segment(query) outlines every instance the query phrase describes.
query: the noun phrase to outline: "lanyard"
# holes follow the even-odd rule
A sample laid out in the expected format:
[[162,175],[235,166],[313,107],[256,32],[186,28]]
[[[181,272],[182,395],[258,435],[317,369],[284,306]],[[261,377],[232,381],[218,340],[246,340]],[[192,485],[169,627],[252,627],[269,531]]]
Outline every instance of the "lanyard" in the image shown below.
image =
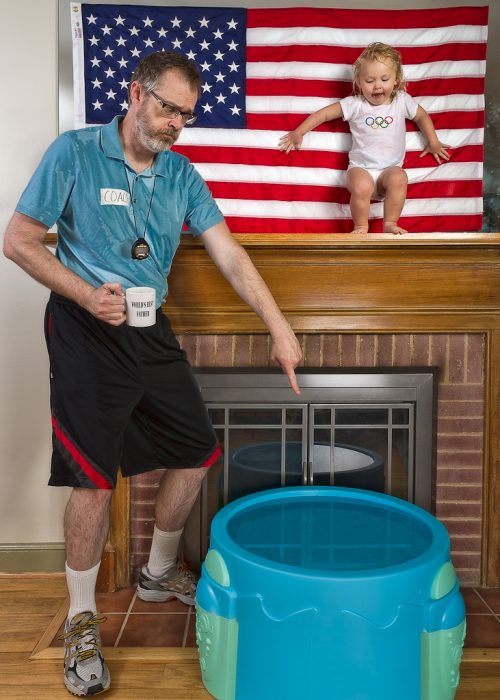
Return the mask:
[[143,235],[140,237],[137,229],[137,222],[135,212],[133,196],[137,179],[135,174],[132,188],[131,188],[125,165],[123,162],[127,185],[130,197],[130,202],[132,209],[136,239],[131,248],[131,257],[135,260],[143,260],[149,257],[150,253],[150,247],[145,238],[146,233],[154,196],[156,181],[156,175],[153,173],[153,185],[148,207]]

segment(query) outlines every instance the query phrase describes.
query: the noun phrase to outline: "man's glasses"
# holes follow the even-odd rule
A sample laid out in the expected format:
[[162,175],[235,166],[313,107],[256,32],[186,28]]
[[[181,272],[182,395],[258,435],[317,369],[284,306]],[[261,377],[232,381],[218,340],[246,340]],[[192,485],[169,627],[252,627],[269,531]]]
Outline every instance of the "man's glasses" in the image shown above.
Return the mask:
[[147,90],[157,101],[160,105],[166,117],[174,119],[180,116],[184,125],[191,125],[197,120],[197,115],[193,113],[189,112],[183,112],[181,111],[173,105],[165,101],[161,98],[152,90]]

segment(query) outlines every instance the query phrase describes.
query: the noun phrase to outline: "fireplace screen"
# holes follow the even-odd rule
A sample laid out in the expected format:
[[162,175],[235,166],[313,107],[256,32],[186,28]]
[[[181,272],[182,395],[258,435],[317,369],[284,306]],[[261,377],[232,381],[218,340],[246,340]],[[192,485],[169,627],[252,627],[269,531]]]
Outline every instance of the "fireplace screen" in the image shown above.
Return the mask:
[[213,424],[223,450],[223,457],[210,469],[197,505],[187,525],[186,543],[191,543],[186,554],[191,563],[198,564],[206,555],[211,520],[222,506],[239,497],[265,489],[301,485],[335,485],[384,492],[418,504],[430,511],[432,502],[433,402],[434,373],[428,368],[421,372],[414,369],[400,372],[311,372],[298,374],[302,395],[297,396],[288,388],[286,377],[275,372],[198,371],[197,378]]

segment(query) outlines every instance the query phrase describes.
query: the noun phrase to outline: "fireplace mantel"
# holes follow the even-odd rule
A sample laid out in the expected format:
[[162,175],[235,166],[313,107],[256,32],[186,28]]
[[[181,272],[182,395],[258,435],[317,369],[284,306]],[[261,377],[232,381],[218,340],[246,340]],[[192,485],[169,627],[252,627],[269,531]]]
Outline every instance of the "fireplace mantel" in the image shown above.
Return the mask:
[[[390,234],[344,235],[238,235],[237,239],[246,249],[297,333],[307,334],[483,333],[485,338],[485,383],[483,521],[481,584],[500,587],[500,233],[451,233],[447,234],[410,234],[398,237]],[[186,236],[178,250],[169,280],[169,295],[163,310],[168,314],[177,333],[187,335],[264,333],[265,329],[258,317],[241,301],[215,267],[198,240]],[[121,480],[114,498],[112,530],[116,535],[108,545],[108,565],[103,573],[110,587],[128,584],[128,480]]]
[[[296,331],[305,333],[326,332],[449,332],[461,330],[491,330],[499,328],[500,312],[500,234],[427,234],[396,236],[391,234],[341,235],[286,235],[278,236],[240,235],[236,237],[246,249]],[[177,253],[169,281],[169,295],[164,308],[178,333],[257,333],[265,330],[259,319],[234,292],[215,267],[202,246],[196,239],[186,237]]]

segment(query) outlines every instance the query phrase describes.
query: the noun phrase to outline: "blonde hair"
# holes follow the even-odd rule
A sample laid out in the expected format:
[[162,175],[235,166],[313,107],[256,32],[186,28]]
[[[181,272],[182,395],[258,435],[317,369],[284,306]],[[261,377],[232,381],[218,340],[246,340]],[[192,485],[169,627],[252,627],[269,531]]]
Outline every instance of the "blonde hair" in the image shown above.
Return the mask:
[[404,78],[402,66],[401,53],[391,46],[380,42],[374,42],[366,47],[354,63],[353,90],[353,95],[363,95],[359,85],[359,74],[363,63],[368,62],[379,61],[383,62],[388,59],[392,60],[396,74],[396,80],[394,89],[391,95],[391,101],[399,91],[406,91],[406,82]]

